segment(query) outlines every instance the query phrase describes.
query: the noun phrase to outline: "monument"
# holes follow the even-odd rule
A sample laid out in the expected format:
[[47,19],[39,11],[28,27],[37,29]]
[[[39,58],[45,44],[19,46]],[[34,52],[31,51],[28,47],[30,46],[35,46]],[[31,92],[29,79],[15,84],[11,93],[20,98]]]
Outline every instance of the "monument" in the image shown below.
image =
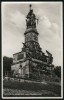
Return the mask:
[[22,52],[20,52],[13,54],[13,64],[11,66],[11,70],[13,73],[13,75],[17,75],[15,76],[19,75],[19,77],[25,78],[25,77],[34,79],[38,79],[43,73],[45,70],[45,72],[47,71],[51,72],[49,71],[53,70],[52,64],[53,60],[52,54],[50,53],[46,50],[46,51],[48,55],[49,56],[45,55],[45,54],[42,50],[39,44],[38,40],[38,36],[39,34],[36,28],[36,27],[38,23],[38,19],[37,19],[35,14],[33,12],[32,5],[29,5],[30,9],[29,8],[29,12],[26,17],[26,30],[24,34],[25,38],[25,42],[23,43],[23,47],[21,51]]

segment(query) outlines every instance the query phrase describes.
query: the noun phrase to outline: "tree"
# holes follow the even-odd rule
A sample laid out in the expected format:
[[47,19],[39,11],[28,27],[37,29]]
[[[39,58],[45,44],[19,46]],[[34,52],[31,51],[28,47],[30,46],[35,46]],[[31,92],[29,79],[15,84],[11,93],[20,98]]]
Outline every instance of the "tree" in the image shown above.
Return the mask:
[[11,65],[13,61],[13,59],[9,57],[4,56],[3,59],[3,75],[5,75],[5,72],[10,71],[11,71]]
[[61,66],[56,66],[56,68],[54,68],[54,71],[57,76],[61,78]]

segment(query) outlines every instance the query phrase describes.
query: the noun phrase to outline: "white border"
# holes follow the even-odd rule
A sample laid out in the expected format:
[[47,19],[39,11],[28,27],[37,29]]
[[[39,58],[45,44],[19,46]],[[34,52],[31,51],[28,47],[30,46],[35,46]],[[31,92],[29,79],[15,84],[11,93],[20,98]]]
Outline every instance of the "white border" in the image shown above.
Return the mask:
[[[12,3],[17,4],[15,3],[21,4],[19,3],[23,4],[23,3],[27,4],[31,4],[40,3],[38,4],[43,3],[51,3],[49,4],[53,3],[51,2],[56,3],[54,4],[59,3],[61,4],[62,11],[61,9],[61,16],[62,14],[61,19],[61,23],[62,27],[61,32],[61,59],[62,57],[61,61],[62,63],[61,67],[62,65],[61,70],[61,97],[3,97],[3,55],[2,57],[2,61],[1,59],[2,63],[1,62],[2,66],[1,68],[2,68],[1,74],[2,76],[2,88],[1,86],[2,94],[2,98],[5,99],[62,99],[63,97],[63,2],[57,1],[59,2],[53,2],[54,1],[46,2],[42,1],[44,2],[2,2],[1,5],[1,10],[3,5],[3,4],[7,4],[11,3],[12,5]],[[0,13],[2,14],[1,19],[3,15],[3,13]],[[1,21],[2,25],[3,23],[2,22],[2,18]],[[2,29],[2,34],[3,32],[3,27]],[[3,41],[3,36],[1,37],[2,39]],[[3,45],[2,44],[2,46],[3,46]],[[3,51],[3,50],[2,49],[2,51]]]
[[62,89],[61,94],[62,98],[63,96],[63,7],[62,9],[63,5],[62,3],[61,10],[62,10],[61,13],[62,17],[61,15],[61,29],[62,27],[61,32],[61,59],[62,57],[61,61],[62,65],[61,66],[61,91]]

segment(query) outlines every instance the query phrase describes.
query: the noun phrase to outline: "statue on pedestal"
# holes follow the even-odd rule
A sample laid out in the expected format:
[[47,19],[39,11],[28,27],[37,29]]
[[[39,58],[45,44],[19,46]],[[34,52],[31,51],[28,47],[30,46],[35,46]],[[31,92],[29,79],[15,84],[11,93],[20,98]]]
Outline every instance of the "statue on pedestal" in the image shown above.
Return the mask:
[[31,4],[30,6],[30,10],[26,18],[28,18],[26,20],[27,28],[33,27],[31,28],[36,28],[36,18],[35,14],[34,14],[32,9],[31,8]]

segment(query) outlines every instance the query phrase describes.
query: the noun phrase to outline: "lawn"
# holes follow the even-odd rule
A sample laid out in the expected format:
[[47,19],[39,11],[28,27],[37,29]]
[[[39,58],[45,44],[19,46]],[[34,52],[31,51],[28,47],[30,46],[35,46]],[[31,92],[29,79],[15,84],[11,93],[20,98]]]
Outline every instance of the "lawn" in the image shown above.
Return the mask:
[[23,96],[29,95],[27,96],[36,95],[46,97],[46,96],[50,97],[54,96],[52,97],[60,97],[61,95],[61,86],[55,83],[49,83],[45,84],[41,83],[34,82],[36,83],[30,82],[24,82],[14,81],[8,80],[10,81],[4,81],[3,83],[3,87],[4,93],[3,91],[5,97],[6,95],[6,93],[11,93],[6,96],[22,96],[25,95]]

